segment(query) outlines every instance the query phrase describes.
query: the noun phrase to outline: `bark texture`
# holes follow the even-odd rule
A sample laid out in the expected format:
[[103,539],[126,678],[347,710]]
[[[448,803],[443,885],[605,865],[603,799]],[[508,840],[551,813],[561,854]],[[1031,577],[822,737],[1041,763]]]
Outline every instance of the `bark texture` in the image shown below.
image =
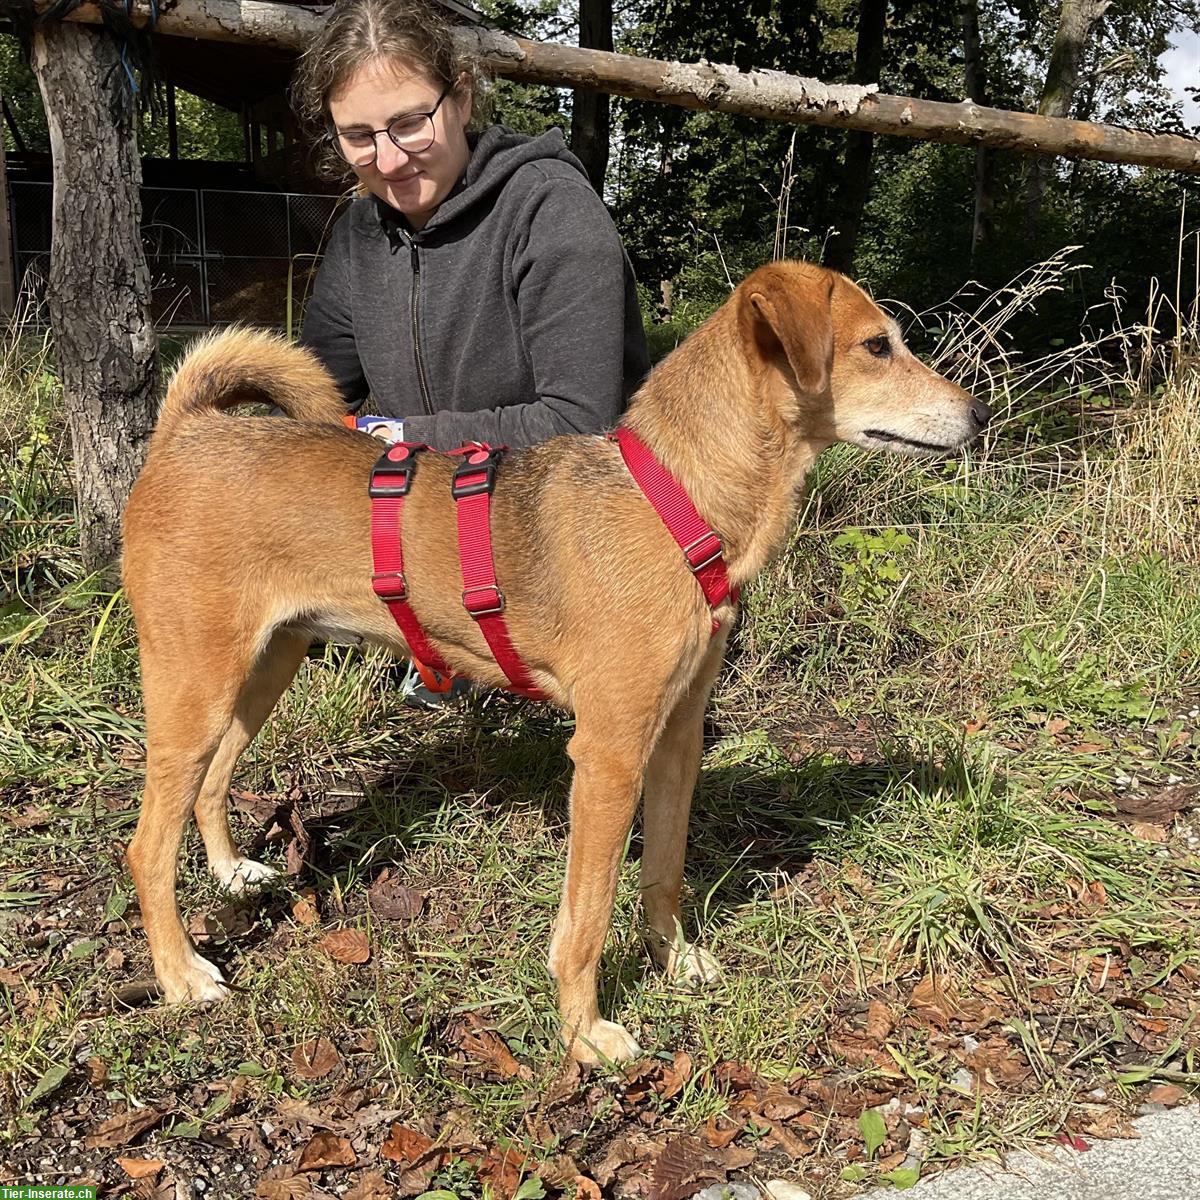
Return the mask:
[[[575,90],[573,98],[571,132],[571,148],[583,164],[596,191],[602,196],[610,151],[610,96],[605,92],[579,88]],[[580,0],[580,28],[579,43],[581,47],[611,52],[613,48],[612,21],[612,0]]]
[[[1083,62],[1088,42],[1100,20],[1111,5],[1111,0],[1062,0],[1061,15],[1047,70],[1047,76],[1038,108],[1039,116],[1064,119],[1071,113],[1075,96],[1079,86]],[[1031,164],[1028,199],[1031,221],[1036,221],[1050,177],[1051,167],[1048,162],[1035,161]]]
[[155,411],[156,341],[150,313],[150,278],[140,238],[140,168],[131,106],[119,92],[125,80],[114,41],[104,32],[77,24],[46,24],[35,32],[32,59],[48,122],[53,164],[53,235],[47,299],[73,450],[80,540],[85,564],[91,570],[109,567],[119,556],[121,513],[142,462]]

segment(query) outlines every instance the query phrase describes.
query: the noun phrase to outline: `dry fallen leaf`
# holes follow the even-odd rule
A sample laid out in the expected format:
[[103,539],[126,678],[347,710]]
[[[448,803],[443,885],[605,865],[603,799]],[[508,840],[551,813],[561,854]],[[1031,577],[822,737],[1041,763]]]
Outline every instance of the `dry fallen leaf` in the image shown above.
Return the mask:
[[702,1145],[694,1137],[682,1136],[673,1139],[665,1145],[655,1161],[651,1177],[650,1200],[684,1200],[703,1188],[707,1182],[724,1180],[724,1173],[709,1156]]
[[1151,1089],[1146,1097],[1146,1102],[1160,1104],[1170,1108],[1176,1106],[1187,1100],[1188,1094],[1181,1088],[1173,1084],[1161,1084]]
[[888,1007],[879,1000],[874,1000],[869,1003],[866,1027],[867,1036],[882,1044],[890,1033],[893,1026],[892,1018]]
[[662,1098],[667,1099],[674,1097],[684,1086],[693,1074],[693,1061],[690,1055],[683,1051],[677,1051],[674,1056],[673,1066],[664,1069],[659,1090]]
[[300,1171],[314,1171],[333,1166],[353,1166],[356,1161],[356,1155],[348,1139],[327,1131],[323,1131],[313,1136],[302,1150],[297,1165]]
[[344,1195],[343,1200],[392,1200],[395,1194],[394,1190],[379,1172],[372,1170],[366,1170],[359,1175],[353,1185]]
[[302,1078],[313,1080],[323,1078],[342,1062],[337,1050],[327,1038],[319,1037],[294,1048],[290,1056],[294,1074]]
[[813,1146],[792,1132],[780,1121],[764,1118],[769,1125],[771,1130],[767,1140],[773,1140],[776,1145],[793,1160],[804,1157],[812,1153]]
[[1168,841],[1170,835],[1162,826],[1142,821],[1136,821],[1129,825],[1129,832],[1137,839],[1156,843],[1163,843]]
[[358,964],[368,962],[371,952],[367,938],[361,931],[353,928],[345,928],[327,934],[320,943],[322,948],[336,961],[348,964]]
[[463,1034],[460,1043],[462,1049],[472,1058],[481,1063],[504,1079],[519,1078],[530,1081],[533,1077],[532,1070],[517,1061],[499,1034],[487,1028],[481,1018],[475,1013],[470,1013],[467,1018],[472,1030]]
[[308,1200],[312,1195],[312,1186],[309,1180],[302,1176],[293,1176],[286,1178],[263,1179],[256,1185],[255,1196],[261,1200]]
[[519,1151],[510,1148],[503,1151],[492,1149],[478,1166],[478,1176],[485,1189],[485,1195],[488,1191],[499,1200],[511,1200],[525,1175],[531,1173],[529,1166],[524,1157]]
[[157,1108],[148,1108],[128,1111],[117,1115],[106,1121],[91,1134],[84,1139],[84,1146],[90,1149],[115,1149],[129,1144],[142,1134],[160,1123],[165,1115],[166,1110]]
[[714,1149],[725,1149],[742,1131],[743,1127],[736,1124],[724,1130],[718,1127],[716,1117],[710,1117],[704,1128],[704,1137],[707,1144]]
[[320,918],[315,889],[307,888],[301,892],[300,898],[292,905],[292,915],[294,920],[302,926],[310,926],[319,922]]
[[163,1160],[118,1157],[116,1161],[118,1165],[130,1179],[138,1180],[152,1177],[160,1172],[166,1165]]
[[653,1155],[656,1147],[643,1139],[623,1136],[615,1139],[610,1144],[601,1163],[592,1169],[592,1174],[599,1185],[603,1188],[610,1184],[620,1169],[628,1164],[645,1161]]
[[[380,1149],[380,1156],[406,1166],[413,1166],[432,1156],[431,1152],[436,1150],[435,1143],[428,1137],[419,1131],[394,1123],[389,1136]],[[435,1163],[430,1162],[431,1172]]]
[[601,1200],[601,1190],[595,1181],[585,1175],[579,1175],[574,1178],[577,1200]]
[[1182,783],[1158,789],[1142,789],[1120,793],[1112,799],[1120,817],[1165,825],[1170,824],[1179,813],[1189,808],[1200,794],[1200,785]]
[[941,982],[937,976],[929,974],[914,989],[910,998],[910,1004],[918,1014],[931,1023],[943,1028],[947,1026],[956,1009],[953,999],[948,996]]
[[385,869],[377,878],[368,891],[368,899],[373,915],[384,919],[412,921],[422,913],[426,895],[392,877],[389,870]]

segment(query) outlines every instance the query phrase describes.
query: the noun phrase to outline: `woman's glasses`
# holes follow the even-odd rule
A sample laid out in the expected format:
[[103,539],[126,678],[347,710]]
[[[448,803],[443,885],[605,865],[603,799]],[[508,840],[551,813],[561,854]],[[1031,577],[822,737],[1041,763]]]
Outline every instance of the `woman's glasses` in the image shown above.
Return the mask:
[[340,157],[353,167],[365,167],[374,162],[377,156],[377,136],[384,132],[396,147],[410,154],[420,153],[428,149],[436,139],[434,117],[446,97],[455,85],[451,82],[446,85],[432,109],[427,112],[406,114],[395,119],[382,129],[335,132],[331,135],[333,145]]

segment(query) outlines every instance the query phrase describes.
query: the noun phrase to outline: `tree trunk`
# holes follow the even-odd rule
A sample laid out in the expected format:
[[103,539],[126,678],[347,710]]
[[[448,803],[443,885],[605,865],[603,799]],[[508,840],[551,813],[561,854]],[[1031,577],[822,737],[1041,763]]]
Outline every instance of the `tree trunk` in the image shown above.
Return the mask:
[[[1079,82],[1083,58],[1092,32],[1111,4],[1111,0],[1063,0],[1060,21],[1053,45],[1042,95],[1038,108],[1038,116],[1064,118],[1069,115]],[[1052,170],[1052,161],[1038,159],[1031,164],[1028,199],[1031,223],[1036,223]]]
[[80,25],[49,23],[36,28],[31,62],[40,87],[48,125],[53,163],[53,235],[47,299],[73,452],[80,540],[84,564],[90,570],[106,568],[119,556],[121,512],[142,461],[155,412],[156,340],[150,313],[150,278],[140,237],[140,164],[136,144],[133,104],[121,91],[126,85],[115,44],[107,33]]
[[[579,88],[573,92],[571,135],[571,149],[583,164],[596,191],[603,196],[610,146],[610,96],[605,92]],[[613,20],[612,0],[580,0],[580,47],[612,52],[613,48],[612,24]]]
[[[993,184],[993,154],[986,146],[978,146],[975,157],[974,202],[970,258],[973,264],[981,246],[991,238],[994,209]],[[986,72],[982,59],[982,48],[979,30],[978,0],[961,0],[964,52],[964,81],[967,98],[982,106],[987,104]]]
[[[831,240],[825,255],[826,264],[849,275],[853,269],[864,208],[870,193],[873,171],[874,134],[852,130],[848,135],[836,215],[837,232]],[[886,21],[887,0],[864,0],[860,5],[854,78],[856,84],[877,84],[881,70]]]

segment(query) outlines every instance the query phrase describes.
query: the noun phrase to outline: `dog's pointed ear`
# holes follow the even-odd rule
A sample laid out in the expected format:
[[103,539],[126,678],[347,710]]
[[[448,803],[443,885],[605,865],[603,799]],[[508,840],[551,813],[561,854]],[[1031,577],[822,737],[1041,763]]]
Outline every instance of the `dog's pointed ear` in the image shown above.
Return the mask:
[[767,268],[748,280],[742,314],[743,324],[752,352],[767,360],[781,356],[787,360],[801,393],[820,396],[829,388],[834,346],[832,310],[832,294],[836,276],[829,271],[795,272]]

